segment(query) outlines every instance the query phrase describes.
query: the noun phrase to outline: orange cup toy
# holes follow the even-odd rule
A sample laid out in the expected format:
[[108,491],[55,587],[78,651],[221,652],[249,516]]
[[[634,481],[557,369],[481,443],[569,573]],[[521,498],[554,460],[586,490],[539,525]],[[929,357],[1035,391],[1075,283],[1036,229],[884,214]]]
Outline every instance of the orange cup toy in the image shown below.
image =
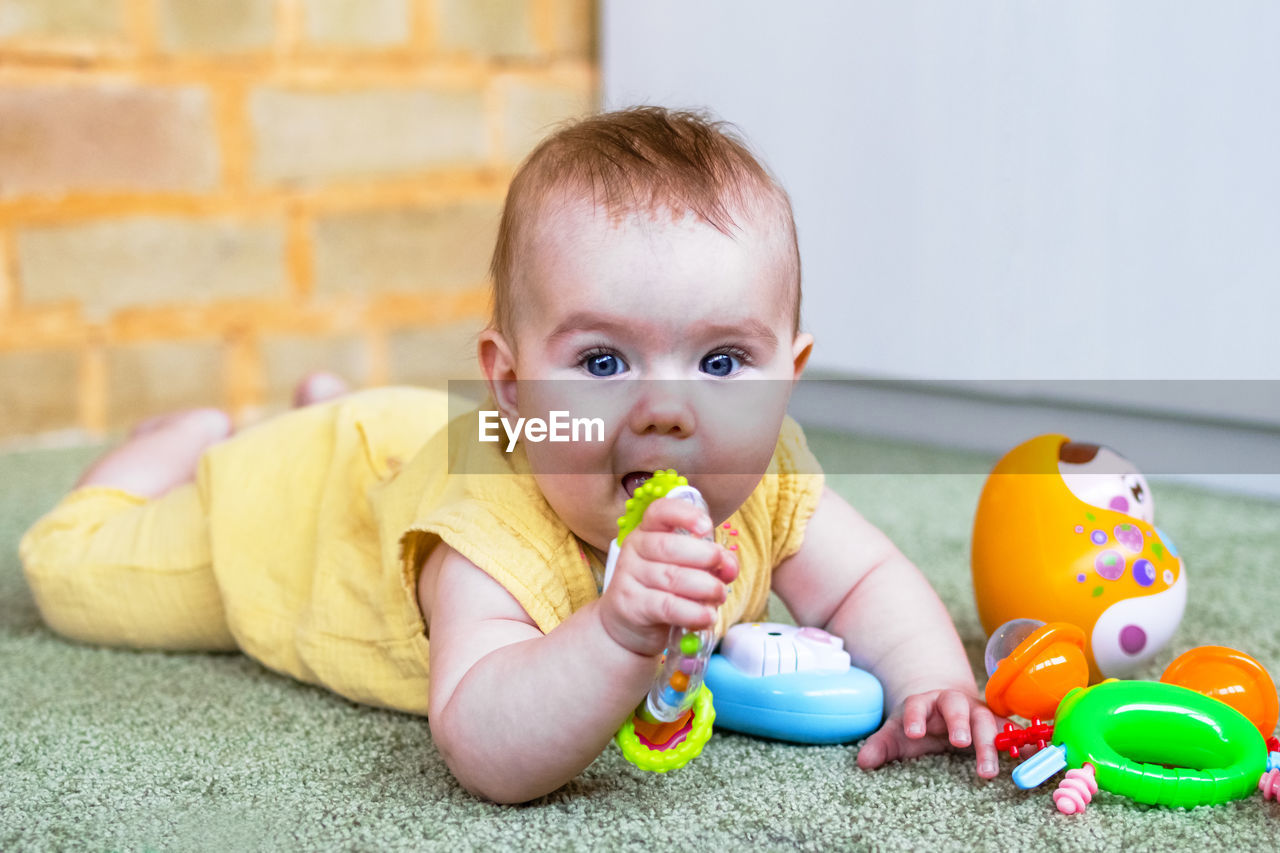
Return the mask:
[[1150,659],[1169,641],[1181,620],[1186,600],[1185,569],[1176,549],[1165,534],[1152,525],[1153,507],[1147,483],[1135,466],[1105,447],[1071,442],[1065,435],[1042,435],[1016,446],[997,463],[985,484],[976,510],[972,544],[972,572],[977,609],[984,629],[989,635],[1004,623],[1019,618],[1068,623],[1081,628],[1091,680],[1127,676]]
[[986,667],[990,677],[984,693],[988,706],[1000,716],[1016,715],[1029,719],[1052,719],[1061,700],[1071,689],[1087,686],[1089,679],[1089,671],[1084,649],[1086,637],[1078,627],[1065,623],[1046,624],[1032,619],[1015,619],[999,627],[989,640],[986,653]]
[[1280,717],[1280,703],[1277,699],[1276,686],[1266,670],[1254,657],[1237,650],[1220,646],[1201,646],[1189,650],[1170,663],[1160,678],[1162,682],[1180,685],[1204,694],[1230,705],[1246,717],[1258,728],[1264,739],[1271,737]]

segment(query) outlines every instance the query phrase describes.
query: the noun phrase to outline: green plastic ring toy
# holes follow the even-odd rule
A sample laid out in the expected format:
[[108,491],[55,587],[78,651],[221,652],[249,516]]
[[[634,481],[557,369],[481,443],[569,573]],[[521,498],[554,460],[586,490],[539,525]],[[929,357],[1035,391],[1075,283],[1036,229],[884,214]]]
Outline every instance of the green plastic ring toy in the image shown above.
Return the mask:
[[699,754],[711,736],[715,715],[711,691],[704,684],[694,700],[691,730],[682,743],[672,749],[664,750],[649,749],[634,731],[634,718],[629,718],[616,734],[615,741],[628,761],[643,770],[663,773],[683,766]]
[[1095,767],[1098,788],[1132,798],[1137,802],[1178,807],[1218,804],[1250,795],[1267,766],[1267,749],[1259,731],[1244,715],[1223,702],[1184,687],[1163,682],[1106,681],[1092,687],[1074,689],[1066,695],[1059,706],[1052,741],[1066,746],[1067,764],[1076,769],[1088,763]]

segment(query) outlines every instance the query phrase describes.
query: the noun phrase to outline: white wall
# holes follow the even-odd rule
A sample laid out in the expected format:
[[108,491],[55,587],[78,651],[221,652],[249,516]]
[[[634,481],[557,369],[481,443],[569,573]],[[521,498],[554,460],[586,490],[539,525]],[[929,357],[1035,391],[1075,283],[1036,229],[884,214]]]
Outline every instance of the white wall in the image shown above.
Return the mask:
[[[603,74],[606,104],[703,105],[738,125],[790,190],[796,209],[805,275],[805,324],[819,339],[813,365],[846,373],[914,378],[1280,378],[1280,4],[1263,0],[1223,2],[1001,2],[690,0],[604,0],[602,22]],[[1264,407],[1280,423],[1280,397]]]

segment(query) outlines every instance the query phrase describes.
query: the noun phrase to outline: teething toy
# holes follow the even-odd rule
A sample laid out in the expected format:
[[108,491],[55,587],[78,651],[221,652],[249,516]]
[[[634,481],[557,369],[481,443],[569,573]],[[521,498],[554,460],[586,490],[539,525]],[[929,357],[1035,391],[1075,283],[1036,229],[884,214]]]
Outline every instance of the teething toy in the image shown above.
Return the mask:
[[[1195,648],[1171,665],[1160,682],[1106,680],[1088,688],[1080,630],[1068,624],[1042,625],[1031,620],[1014,620],[1020,624],[1002,627],[988,645],[988,703],[997,713],[1027,715],[1044,711],[1048,695],[1056,689],[1065,693],[1051,712],[1052,727],[1034,717],[1031,729],[1019,731],[1010,726],[996,738],[996,745],[1016,756],[1018,747],[1035,741],[1043,748],[1013,771],[1013,779],[1020,788],[1035,787],[1064,768],[1072,768],[1052,799],[1063,814],[1081,813],[1099,789],[1126,796],[1138,802],[1179,807],[1216,804],[1245,797],[1257,788],[1267,796],[1277,793],[1280,777],[1271,775],[1280,761],[1280,753],[1269,754],[1264,737],[1270,733],[1218,696],[1232,696],[1236,703],[1257,713],[1261,725],[1274,727],[1275,688],[1265,670],[1248,654],[1218,647]],[[1057,672],[1044,678],[1040,669]]]
[[[1264,740],[1248,719],[1224,703],[1184,687],[1168,683],[1108,680],[1094,686],[1074,688],[1057,708],[1051,744],[1014,770],[1013,779],[1020,788],[1033,788],[1065,767],[1081,768],[1091,764],[1099,788],[1128,797],[1138,802],[1180,807],[1217,804],[1245,797],[1258,787],[1269,762]],[[1073,804],[1078,812],[1087,799]]]
[[[703,683],[715,639],[713,630],[688,631],[678,626],[671,626],[661,671],[632,718],[622,726],[615,738],[625,757],[639,768],[661,773],[680,767],[698,755],[711,735],[715,714],[710,691]],[[699,492],[673,469],[657,471],[636,490],[625,506],[625,514],[618,519],[618,536],[611,545],[606,569],[605,586],[610,582],[623,540],[639,525],[648,506],[657,499],[664,497],[686,500],[706,511],[707,507]]]
[[1088,671],[1084,656],[1084,634],[1079,628],[1063,623],[1045,624],[1037,620],[1015,619],[1000,627],[989,639],[985,655],[985,666],[990,677],[985,692],[987,705],[999,716],[1018,715],[1028,719],[1051,718],[1062,696],[1074,687],[1088,684]]
[[[614,739],[627,759],[641,769],[663,772],[680,767],[699,754],[710,736],[713,723],[739,732],[804,743],[838,743],[853,740],[877,728],[883,716],[883,689],[876,677],[852,665],[842,640],[818,628],[766,623],[750,623],[731,626],[721,644],[721,654],[711,655],[716,640],[712,630],[688,631],[674,625],[669,635],[661,671],[632,718],[623,725]],[[636,489],[619,521],[619,534],[610,547],[604,584],[608,587],[623,541],[640,523],[649,504],[661,497],[684,499],[707,511],[700,493],[673,470],[658,471]]]

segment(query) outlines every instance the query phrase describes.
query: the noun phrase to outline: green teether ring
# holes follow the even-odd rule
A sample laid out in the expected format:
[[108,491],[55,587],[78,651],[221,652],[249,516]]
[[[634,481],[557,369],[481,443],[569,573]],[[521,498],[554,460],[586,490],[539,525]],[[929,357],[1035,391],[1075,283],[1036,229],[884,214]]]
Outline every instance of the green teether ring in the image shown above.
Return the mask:
[[625,504],[625,514],[618,519],[618,530],[617,541],[620,546],[629,533],[641,524],[645,510],[654,501],[664,496],[677,486],[688,485],[687,478],[680,475],[673,469],[655,471],[652,476],[639,486]]
[[1059,705],[1053,733],[1053,744],[1066,744],[1068,765],[1074,768],[1093,764],[1099,788],[1145,803],[1188,808],[1222,803],[1250,795],[1267,767],[1267,748],[1257,727],[1234,708],[1210,696],[1168,682],[1110,681],[1071,691]]
[[691,731],[679,745],[667,750],[652,749],[644,744],[635,732],[633,719],[628,719],[615,736],[615,741],[628,761],[642,770],[661,773],[682,767],[700,753],[711,735],[715,716],[711,692],[704,684],[694,700]]

